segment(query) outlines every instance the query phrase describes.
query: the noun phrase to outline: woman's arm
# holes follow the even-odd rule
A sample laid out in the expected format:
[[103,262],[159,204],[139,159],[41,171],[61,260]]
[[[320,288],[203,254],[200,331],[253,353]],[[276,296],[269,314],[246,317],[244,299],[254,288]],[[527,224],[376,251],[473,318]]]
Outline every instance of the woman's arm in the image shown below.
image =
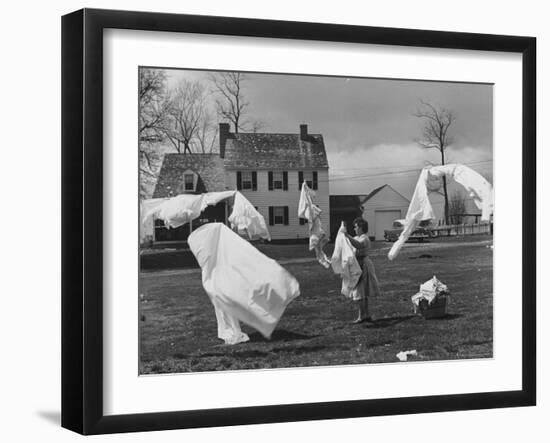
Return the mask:
[[359,248],[363,248],[364,246],[363,242],[357,240],[347,233],[345,233],[346,236],[349,240],[352,245],[353,246],[358,249]]

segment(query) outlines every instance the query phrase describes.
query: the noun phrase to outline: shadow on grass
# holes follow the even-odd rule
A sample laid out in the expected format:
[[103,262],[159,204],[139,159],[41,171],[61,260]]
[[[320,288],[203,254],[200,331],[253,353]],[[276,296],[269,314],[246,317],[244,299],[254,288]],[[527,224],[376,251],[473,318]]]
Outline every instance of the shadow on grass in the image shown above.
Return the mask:
[[462,314],[448,314],[448,313],[441,317],[437,317],[426,319],[428,321],[438,321],[453,320],[462,317]]
[[267,341],[276,342],[284,342],[298,340],[305,340],[315,338],[320,335],[308,335],[301,333],[280,329],[274,331],[272,335],[270,340],[263,337],[260,333],[256,332],[249,334],[250,342],[263,342]]
[[399,316],[382,318],[374,320],[371,324],[367,323],[367,327],[376,329],[381,328],[386,328],[417,317],[414,315],[407,315],[405,316]]
[[[300,355],[312,352],[319,352],[328,349],[328,347],[317,345],[318,346],[276,347],[272,349],[264,351],[256,350],[238,350],[229,346],[225,348],[226,352],[211,352],[193,355],[193,359],[211,357],[209,358],[227,357],[243,359],[250,358],[263,358],[271,356],[275,354],[287,354]],[[177,354],[173,356],[179,359],[192,357],[190,356],[186,356],[182,354]]]

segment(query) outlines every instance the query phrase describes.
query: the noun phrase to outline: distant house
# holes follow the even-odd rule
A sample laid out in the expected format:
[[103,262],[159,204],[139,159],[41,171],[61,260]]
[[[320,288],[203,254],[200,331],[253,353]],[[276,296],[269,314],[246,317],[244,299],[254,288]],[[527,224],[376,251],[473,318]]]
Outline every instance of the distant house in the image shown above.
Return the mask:
[[[315,201],[327,217],[322,219],[324,227],[330,233],[328,163],[322,134],[308,134],[307,125],[300,125],[300,132],[295,134],[267,133],[231,133],[229,124],[221,123],[219,129],[219,154],[165,154],[153,198],[174,196],[183,193],[200,193],[235,189],[241,192],[265,218],[273,240],[283,240],[308,238],[307,221],[298,219],[297,212],[302,182],[306,181],[316,194]],[[186,225],[175,230],[166,230],[160,221],[156,222],[155,241],[184,241],[191,231],[201,224],[212,221],[226,221],[231,209],[223,202],[214,207],[207,209],[192,226]]]
[[407,212],[410,201],[404,197],[389,185],[387,184],[375,189],[364,198],[361,203],[362,217],[369,222],[369,236],[377,240],[384,240],[384,230],[392,228],[393,220],[404,218]]

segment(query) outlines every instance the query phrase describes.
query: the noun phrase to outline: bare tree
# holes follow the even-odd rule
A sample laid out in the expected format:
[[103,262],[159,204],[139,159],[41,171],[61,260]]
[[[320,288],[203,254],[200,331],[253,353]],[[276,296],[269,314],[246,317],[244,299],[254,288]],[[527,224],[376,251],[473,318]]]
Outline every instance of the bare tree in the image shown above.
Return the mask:
[[251,131],[249,132],[257,133],[267,127],[267,125],[263,120],[257,119],[253,119],[248,126],[247,130]]
[[166,76],[164,71],[156,69],[142,68],[139,72],[139,139],[138,143],[139,147],[140,171],[140,198],[146,198],[156,178],[156,172],[160,158],[158,150],[162,137],[159,130],[165,123],[168,111],[165,93]]
[[194,147],[196,151],[198,142],[199,144],[201,128],[204,132],[205,124],[209,119],[206,103],[206,91],[202,83],[195,81],[182,80],[170,94],[170,102],[169,106],[168,117],[161,130],[165,137],[173,146],[178,153],[192,153]]
[[[447,109],[438,107],[428,102],[421,101],[421,105],[414,115],[424,121],[424,126],[422,132],[422,138],[415,140],[421,147],[428,149],[437,149],[440,153],[441,165],[445,165],[445,151],[451,145],[453,141],[448,132],[455,119],[453,112]],[[444,175],[443,180],[443,193],[445,201],[445,222],[449,225],[449,201],[446,177]]]
[[166,75],[164,71],[156,69],[142,68],[139,73],[139,103],[140,107],[139,114],[139,130],[140,140],[151,141],[155,141],[159,134],[155,131],[162,125],[167,112],[167,103],[165,99],[165,89]]
[[460,224],[463,222],[466,211],[466,201],[464,196],[460,191],[455,191],[452,196],[450,201],[449,208],[449,213],[452,224]]
[[198,150],[203,153],[213,153],[216,145],[217,139],[217,126],[212,117],[208,114],[206,114],[198,128],[196,135],[196,143]]
[[234,128],[235,133],[238,133],[240,129],[245,129],[243,117],[249,104],[245,99],[243,86],[246,79],[244,74],[237,72],[225,72],[211,75],[210,79],[213,85],[213,89],[217,96],[216,102],[218,114],[222,118],[230,121]]

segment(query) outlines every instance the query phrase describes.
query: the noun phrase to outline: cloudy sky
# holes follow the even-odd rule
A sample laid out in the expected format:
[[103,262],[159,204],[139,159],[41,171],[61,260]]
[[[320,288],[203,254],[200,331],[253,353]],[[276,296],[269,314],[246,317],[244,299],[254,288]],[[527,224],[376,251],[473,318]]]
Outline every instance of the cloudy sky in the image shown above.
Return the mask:
[[[308,76],[300,75],[247,73],[244,93],[249,104],[248,116],[263,121],[262,132],[287,133],[299,133],[299,124],[306,123],[310,133],[323,134],[330,167],[330,194],[366,194],[376,187],[388,184],[410,199],[420,169],[428,163],[438,164],[439,151],[420,148],[414,141],[421,136],[423,121],[413,115],[422,100],[453,111],[456,119],[449,131],[455,142],[446,152],[447,163],[456,162],[468,165],[492,182],[493,136],[493,89],[491,85],[380,79]],[[168,86],[174,86],[179,79],[198,80],[208,84],[208,73],[203,71],[168,70]]]

